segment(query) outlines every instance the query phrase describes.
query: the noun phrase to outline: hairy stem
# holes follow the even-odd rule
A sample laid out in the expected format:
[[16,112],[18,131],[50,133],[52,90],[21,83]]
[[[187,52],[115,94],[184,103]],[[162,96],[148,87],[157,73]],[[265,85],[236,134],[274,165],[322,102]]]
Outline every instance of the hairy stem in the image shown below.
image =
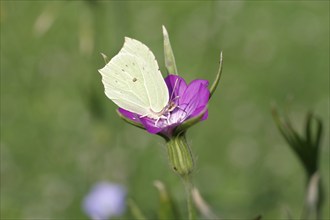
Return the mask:
[[186,195],[187,203],[188,219],[191,220],[195,220],[196,218],[194,207],[193,208],[192,196],[193,182],[192,184],[191,176],[188,174],[184,176],[182,176],[182,179],[184,184]]

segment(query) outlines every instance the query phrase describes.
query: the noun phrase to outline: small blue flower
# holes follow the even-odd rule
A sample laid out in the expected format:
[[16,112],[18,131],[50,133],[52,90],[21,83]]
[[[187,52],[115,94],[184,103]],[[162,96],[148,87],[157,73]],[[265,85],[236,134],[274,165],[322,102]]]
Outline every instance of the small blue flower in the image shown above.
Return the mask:
[[91,219],[96,220],[104,220],[109,219],[114,216],[118,216],[122,215],[125,210],[125,203],[126,191],[124,187],[120,185],[106,182],[102,182],[95,185],[88,194],[85,198],[83,202],[83,208],[85,212]]

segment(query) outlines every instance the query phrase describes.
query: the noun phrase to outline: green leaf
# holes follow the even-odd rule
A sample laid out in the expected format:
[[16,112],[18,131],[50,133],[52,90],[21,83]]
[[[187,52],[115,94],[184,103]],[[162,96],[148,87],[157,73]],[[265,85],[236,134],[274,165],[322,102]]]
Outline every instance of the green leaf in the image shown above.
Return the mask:
[[323,129],[323,125],[321,120],[315,116],[313,114],[312,119],[314,119],[316,123],[316,127],[315,136],[316,137],[312,138],[313,147],[314,146],[315,148],[319,148],[320,143],[322,135]]
[[170,74],[178,75],[178,73],[176,65],[175,59],[172,48],[170,42],[168,33],[164,25],[162,27],[163,31],[164,45],[164,52],[165,62],[165,66],[167,70],[167,73]]
[[210,96],[209,100],[211,98],[217,87],[220,81],[221,75],[222,75],[223,59],[222,52],[221,50],[220,56],[219,67],[218,72],[214,81],[211,87],[210,88]]
[[312,134],[311,129],[312,113],[309,112],[307,115],[306,120],[305,133],[306,137],[306,141],[308,145],[311,145],[312,141],[312,136],[311,138]]
[[318,123],[316,138],[315,142],[315,146],[318,148],[319,148],[322,135],[323,127],[322,121],[318,119],[316,119]]
[[[316,118],[310,113],[308,113],[306,118],[305,133],[305,137],[302,137],[292,126],[287,114],[284,114],[282,121],[279,116],[275,107],[273,107],[272,112],[274,120],[283,136],[287,141],[289,145],[298,157],[302,164],[305,170],[308,177],[312,175],[317,171],[318,159],[318,155],[319,145],[322,133],[322,125],[321,121]],[[314,119],[317,123],[315,126]]]
[[288,128],[281,120],[276,107],[275,108],[275,104],[273,107],[272,105],[272,113],[273,119],[275,122],[280,132],[287,142],[292,149],[296,152],[297,152],[297,143],[295,139],[294,139],[290,133]]

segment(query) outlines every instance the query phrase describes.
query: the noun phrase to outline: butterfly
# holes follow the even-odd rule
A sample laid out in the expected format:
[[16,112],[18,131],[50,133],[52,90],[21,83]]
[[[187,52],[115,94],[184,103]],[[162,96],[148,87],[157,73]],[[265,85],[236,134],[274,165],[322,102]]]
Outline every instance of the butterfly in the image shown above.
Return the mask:
[[170,100],[168,89],[160,70],[155,57],[151,50],[145,45],[139,41],[131,38],[125,37],[125,41],[123,46],[117,55],[116,55],[101,69],[99,71],[102,76],[102,80],[105,90],[106,96],[121,108],[144,117],[148,117],[152,119],[158,120],[166,118],[166,114],[173,109],[173,104]]

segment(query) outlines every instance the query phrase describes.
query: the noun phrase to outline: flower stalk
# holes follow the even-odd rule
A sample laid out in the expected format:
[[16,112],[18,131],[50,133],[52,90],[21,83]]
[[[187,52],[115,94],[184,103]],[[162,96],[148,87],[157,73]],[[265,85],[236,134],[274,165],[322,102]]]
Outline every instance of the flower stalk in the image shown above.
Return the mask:
[[193,183],[191,179],[191,175],[189,174],[184,176],[183,175],[182,179],[184,183],[186,195],[187,202],[188,218],[190,220],[194,220],[196,219],[196,215],[194,207],[192,200],[192,195]]

